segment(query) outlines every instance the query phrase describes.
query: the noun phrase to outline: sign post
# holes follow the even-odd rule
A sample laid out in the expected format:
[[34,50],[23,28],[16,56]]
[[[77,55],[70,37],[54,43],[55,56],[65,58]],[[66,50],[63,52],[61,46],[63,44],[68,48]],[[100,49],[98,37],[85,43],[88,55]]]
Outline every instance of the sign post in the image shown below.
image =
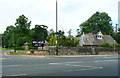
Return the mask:
[[38,41],[33,40],[32,43],[33,46],[38,47],[42,47],[42,51],[44,46],[45,41],[37,40]]

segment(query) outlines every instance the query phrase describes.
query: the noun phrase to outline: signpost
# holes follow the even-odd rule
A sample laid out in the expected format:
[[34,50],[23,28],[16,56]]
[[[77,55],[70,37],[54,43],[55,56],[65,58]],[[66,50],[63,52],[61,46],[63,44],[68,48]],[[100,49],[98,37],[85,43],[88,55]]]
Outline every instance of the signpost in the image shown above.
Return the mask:
[[38,47],[42,47],[42,51],[44,46],[45,41],[39,40],[35,41],[37,40],[33,40],[32,43],[33,46]]

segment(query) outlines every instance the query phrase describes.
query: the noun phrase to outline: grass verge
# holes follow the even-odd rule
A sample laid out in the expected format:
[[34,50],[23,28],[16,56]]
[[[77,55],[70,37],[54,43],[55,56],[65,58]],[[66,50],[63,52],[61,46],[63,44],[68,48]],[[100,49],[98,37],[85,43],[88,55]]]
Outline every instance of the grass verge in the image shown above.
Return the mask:
[[17,53],[13,52],[9,52],[9,55],[25,55],[27,53],[23,51],[21,52],[15,52]]
[[0,49],[5,50],[13,50],[10,48],[4,48],[0,47]]

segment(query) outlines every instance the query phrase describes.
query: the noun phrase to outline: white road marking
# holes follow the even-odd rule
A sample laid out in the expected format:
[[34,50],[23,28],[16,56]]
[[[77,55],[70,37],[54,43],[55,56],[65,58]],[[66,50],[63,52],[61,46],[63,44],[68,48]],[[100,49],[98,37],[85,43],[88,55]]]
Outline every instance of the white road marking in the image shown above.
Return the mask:
[[104,67],[99,67],[101,69]]
[[108,56],[103,58],[118,58],[118,56],[114,57],[110,57]]
[[0,58],[0,60],[9,59],[13,59],[11,58]]
[[77,61],[75,62],[64,62],[67,63],[81,63],[83,61]]
[[60,65],[60,63],[50,63],[48,64]]
[[59,64],[57,65],[62,64],[74,63],[81,63],[81,61],[77,61],[75,62],[61,62],[49,63],[50,64]]
[[5,58],[0,58],[0,60],[3,60],[7,58]]
[[81,67],[95,67],[93,66],[88,66],[82,65],[70,64],[66,64],[64,65],[70,66]]
[[101,60],[97,61],[94,62],[108,62],[119,61],[117,60]]
[[11,76],[24,76],[28,74],[18,74],[16,75],[8,75]]
[[3,65],[3,67],[14,67],[21,66],[23,65]]
[[[91,68],[83,68],[79,69],[67,70],[63,70],[66,72],[79,71],[91,70],[98,69],[102,69],[104,67],[100,67],[94,66],[95,67],[91,66],[88,66]],[[87,67],[86,65],[85,67]]]
[[93,67],[91,68],[87,68],[74,70],[75,71],[87,70],[90,70],[97,69],[97,67]]
[[74,70],[72,70],[63,70],[66,72],[70,72]]
[[[94,66],[80,65],[76,63],[81,63],[81,61],[76,61],[78,62],[58,62],[50,63],[48,64],[55,65],[61,65],[74,67],[78,67],[80,68],[71,70],[71,68],[66,70],[64,70],[64,72],[68,72],[77,71],[90,70],[98,69],[102,69],[103,67],[98,66]],[[102,59],[102,61],[103,61],[103,60]],[[98,61],[97,60],[97,62],[98,62]]]

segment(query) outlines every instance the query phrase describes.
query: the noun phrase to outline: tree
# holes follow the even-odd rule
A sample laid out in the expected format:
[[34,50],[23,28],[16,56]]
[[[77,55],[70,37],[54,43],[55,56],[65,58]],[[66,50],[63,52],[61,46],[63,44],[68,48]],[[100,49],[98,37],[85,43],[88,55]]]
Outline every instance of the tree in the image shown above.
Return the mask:
[[[50,46],[55,46],[55,45],[58,45],[58,46],[76,47],[79,44],[79,40],[77,40],[72,37],[67,37],[64,35],[64,31],[59,30],[57,33],[53,31],[53,32],[50,33],[50,34],[48,35],[47,40]],[[56,35],[55,34],[57,34],[58,37],[58,43],[56,44]],[[53,33],[54,32],[54,33]]]
[[84,28],[83,27],[85,28],[85,33],[93,33],[93,31],[96,31],[94,30],[99,31],[100,31],[104,34],[110,35],[114,36],[114,31],[112,25],[112,21],[110,17],[109,15],[108,17],[108,14],[104,12],[100,13],[101,12],[96,12],[96,13],[92,15],[89,19],[81,24],[80,23],[80,28]]
[[46,40],[46,39],[48,35],[47,27],[48,29],[48,27],[44,25],[35,25],[35,28],[33,30],[33,40]]
[[50,35],[55,35],[55,33],[53,29],[49,29],[51,30],[47,33]]
[[15,31],[15,41],[18,47],[23,46],[25,42],[31,42],[30,33],[29,34],[30,31],[31,21],[28,21],[28,18],[23,15],[21,15],[21,17],[20,15],[18,19],[16,19],[15,27],[16,26],[14,33]]
[[5,32],[4,32],[2,36],[3,44],[1,44],[7,48],[11,48],[15,46],[15,43],[17,47],[19,47],[23,46],[25,42],[30,42],[31,41],[29,32],[30,30],[30,26],[31,22],[32,21],[28,22],[28,17],[27,19],[24,15],[20,15],[22,16],[19,16],[18,20],[17,18],[16,21],[15,26],[12,25],[7,27]]
[[60,46],[72,47],[76,47],[79,43],[79,40],[74,39],[74,37],[67,37],[63,35],[63,37],[62,35],[60,39],[59,37],[58,44]]
[[2,34],[0,34],[0,48],[2,45]]
[[20,33],[18,34],[23,37],[24,36],[29,36],[29,32],[30,28],[31,24],[30,26],[31,22],[32,21],[28,21],[28,18],[23,15],[21,15],[21,17],[20,15],[18,19],[16,19],[16,24],[15,22],[16,28],[16,33]]
[[5,30],[2,36],[2,41],[3,39],[2,43],[3,41],[3,46],[5,46],[5,48],[14,47],[14,31],[15,27],[11,25],[12,26],[9,26],[6,28],[6,32]]
[[49,41],[48,40],[49,46],[55,46],[56,44],[56,36],[55,35],[51,35]]
[[11,26],[13,25],[7,27],[5,32],[2,34],[2,38],[3,42],[2,46],[5,46],[7,48],[15,47],[15,45],[17,49],[23,48],[24,43],[26,42],[30,43],[30,46],[30,47],[34,48],[31,44],[32,44],[32,40],[46,40],[46,38],[48,35],[47,29],[48,27],[44,25],[35,25],[35,28],[31,29],[30,30],[31,23],[32,22],[28,20],[28,18],[23,15],[20,15],[22,16],[18,16],[20,17],[16,19],[16,21],[15,26]]

